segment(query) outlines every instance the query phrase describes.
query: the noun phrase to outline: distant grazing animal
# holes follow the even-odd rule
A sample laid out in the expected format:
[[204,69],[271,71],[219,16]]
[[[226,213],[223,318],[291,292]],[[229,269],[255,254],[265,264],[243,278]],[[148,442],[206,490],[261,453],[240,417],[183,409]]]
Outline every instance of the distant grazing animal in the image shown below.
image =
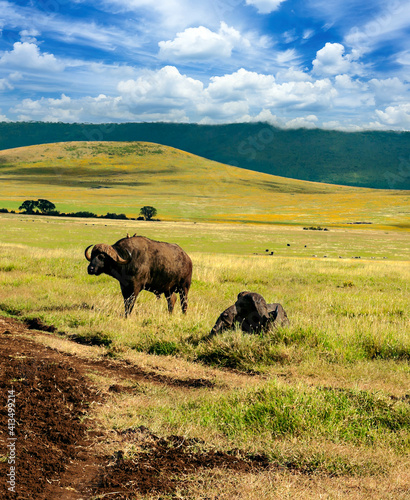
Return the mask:
[[182,248],[175,244],[155,241],[142,236],[134,236],[121,239],[113,245],[101,244],[87,246],[85,256],[90,263],[88,267],[88,274],[97,276],[103,273],[113,277],[119,281],[124,300],[125,316],[129,316],[134,306],[137,297],[141,290],[146,290],[152,292],[158,297],[164,293],[168,303],[168,311],[172,313],[176,299],[176,293],[179,293],[183,314],[187,309],[187,299],[192,277],[192,262],[190,258]]
[[280,303],[267,304],[265,300],[260,294],[244,291],[239,294],[236,302],[221,313],[210,333],[205,339],[209,339],[218,333],[228,329],[234,328],[235,323],[239,323],[243,331],[252,333],[259,332],[272,326],[285,326],[289,324],[289,320],[285,311]]

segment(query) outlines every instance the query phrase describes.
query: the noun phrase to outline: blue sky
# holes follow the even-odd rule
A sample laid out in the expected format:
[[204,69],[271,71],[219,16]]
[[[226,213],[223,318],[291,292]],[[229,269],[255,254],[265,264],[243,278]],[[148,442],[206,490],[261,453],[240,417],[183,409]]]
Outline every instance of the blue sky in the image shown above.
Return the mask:
[[300,127],[351,130],[410,130],[410,2],[402,0],[250,0],[203,0],[196,2],[185,0],[70,0],[0,1],[0,121],[28,120],[95,123],[159,121],[209,124],[264,121],[286,128]]

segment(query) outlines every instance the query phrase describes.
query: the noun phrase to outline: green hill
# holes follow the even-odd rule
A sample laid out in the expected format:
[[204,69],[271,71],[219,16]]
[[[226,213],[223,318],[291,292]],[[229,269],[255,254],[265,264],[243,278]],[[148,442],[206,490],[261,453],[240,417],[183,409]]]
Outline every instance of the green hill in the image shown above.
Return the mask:
[[285,130],[273,127],[265,123],[214,125],[180,124],[166,123],[82,124],[18,122],[14,123],[0,123],[0,150],[31,145],[68,141],[141,141],[157,143],[177,148],[212,160],[250,170],[297,179],[337,184],[385,189],[410,189],[410,132],[383,132],[375,131],[352,133],[314,129]]
[[130,217],[138,216],[140,208],[145,205],[154,206],[158,211],[158,217],[163,220],[173,220],[300,224],[343,225],[365,222],[384,227],[408,227],[408,210],[410,195],[409,191],[377,190],[295,180],[247,170],[222,164],[179,150],[158,144],[138,142],[67,142],[25,147],[0,151],[0,207],[16,210],[24,200],[42,198],[53,202],[60,212],[88,211],[101,215],[108,213],[123,213]]

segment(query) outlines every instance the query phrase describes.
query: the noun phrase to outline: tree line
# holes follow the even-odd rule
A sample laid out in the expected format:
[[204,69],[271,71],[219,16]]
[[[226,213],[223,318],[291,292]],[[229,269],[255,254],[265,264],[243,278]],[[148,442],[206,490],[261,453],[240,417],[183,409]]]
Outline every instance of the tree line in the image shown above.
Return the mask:
[[[124,214],[108,213],[105,215],[100,215],[87,211],[83,211],[68,213],[58,211],[53,203],[45,199],[40,199],[36,200],[26,200],[20,205],[19,209],[22,214],[33,215],[56,216],[76,217],[85,218],[101,218],[110,219],[133,220],[144,220],[148,221],[153,220],[159,220],[154,218],[157,214],[156,208],[149,206],[143,206],[140,210],[138,218],[129,218]],[[10,211],[7,209],[4,208],[0,209],[0,213],[15,213],[15,211]]]

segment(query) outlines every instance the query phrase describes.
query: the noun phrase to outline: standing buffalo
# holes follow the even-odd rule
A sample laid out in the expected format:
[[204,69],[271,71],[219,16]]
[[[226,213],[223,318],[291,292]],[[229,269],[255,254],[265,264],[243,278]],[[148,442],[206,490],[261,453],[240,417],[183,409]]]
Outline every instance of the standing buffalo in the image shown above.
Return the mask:
[[126,317],[131,313],[137,297],[141,290],[148,290],[159,297],[163,293],[167,299],[169,313],[173,311],[177,293],[179,293],[183,314],[187,309],[187,298],[192,276],[192,262],[189,256],[176,244],[155,241],[145,237],[135,236],[121,239],[113,245],[100,244],[88,246],[85,251],[85,257],[90,263],[88,267],[88,274],[93,275],[108,274],[119,281],[124,300],[125,312]]

